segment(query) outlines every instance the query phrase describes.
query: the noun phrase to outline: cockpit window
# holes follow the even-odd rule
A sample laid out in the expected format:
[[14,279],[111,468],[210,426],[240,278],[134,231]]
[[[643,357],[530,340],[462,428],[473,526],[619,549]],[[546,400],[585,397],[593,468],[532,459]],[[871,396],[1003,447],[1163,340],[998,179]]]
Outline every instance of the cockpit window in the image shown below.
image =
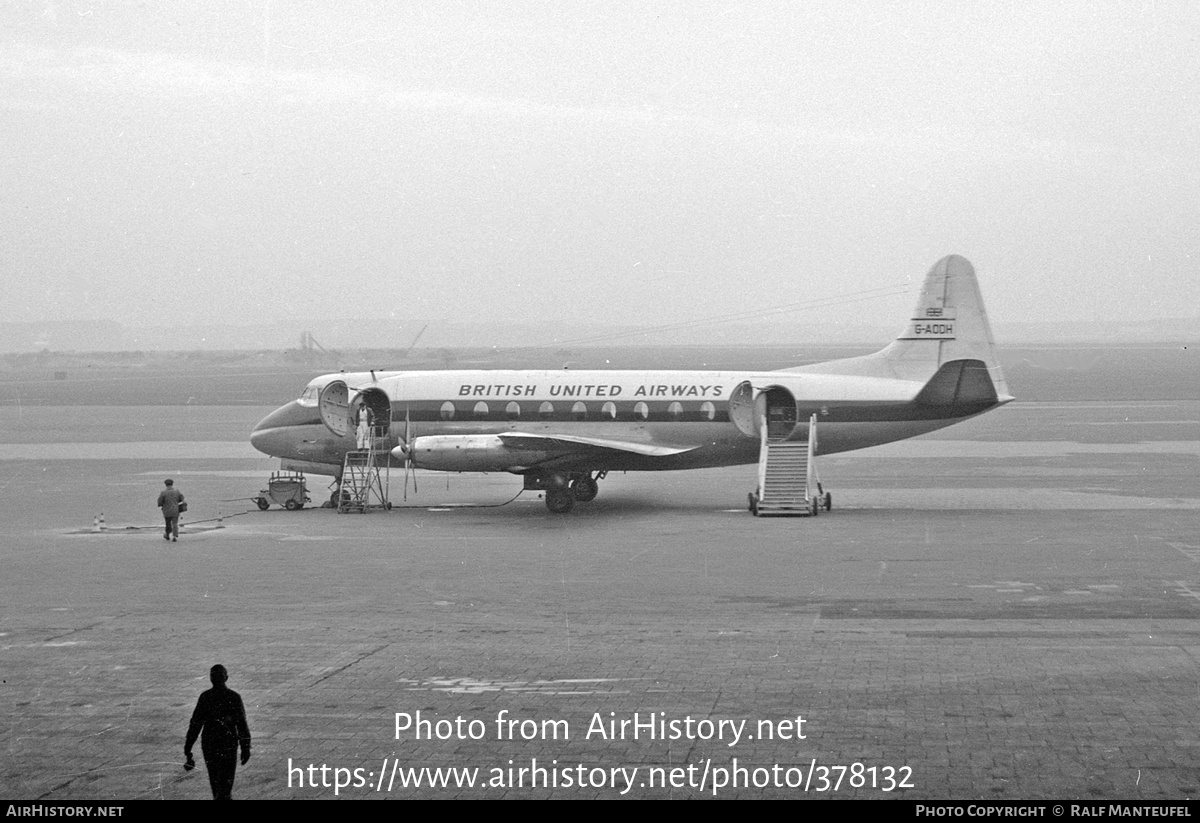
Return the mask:
[[312,383],[305,388],[302,394],[298,399],[299,404],[303,406],[317,406],[319,399],[319,395],[321,387],[316,383]]

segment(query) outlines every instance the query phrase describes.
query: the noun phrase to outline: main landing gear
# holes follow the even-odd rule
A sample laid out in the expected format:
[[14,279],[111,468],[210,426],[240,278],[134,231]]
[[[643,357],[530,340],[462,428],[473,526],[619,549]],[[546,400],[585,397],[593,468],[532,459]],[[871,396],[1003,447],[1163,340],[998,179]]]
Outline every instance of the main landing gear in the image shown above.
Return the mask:
[[589,475],[575,480],[571,483],[571,491],[575,500],[579,502],[589,502],[595,499],[599,490],[598,481]]
[[570,511],[573,507],[575,501],[572,492],[568,489],[546,489],[545,502],[548,509],[552,512],[558,514],[564,514]]
[[524,475],[526,490],[540,490],[545,492],[545,502],[548,509],[555,514],[564,514],[570,511],[576,502],[590,502],[597,497],[599,489],[598,481],[606,476],[607,472],[599,472],[594,476],[589,472],[572,472],[534,475],[530,474]]

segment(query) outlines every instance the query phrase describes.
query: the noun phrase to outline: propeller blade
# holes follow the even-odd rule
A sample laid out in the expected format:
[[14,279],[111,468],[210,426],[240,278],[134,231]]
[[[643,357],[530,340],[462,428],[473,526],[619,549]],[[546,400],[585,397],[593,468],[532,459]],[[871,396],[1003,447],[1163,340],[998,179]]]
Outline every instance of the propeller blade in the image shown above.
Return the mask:
[[[408,483],[411,470],[410,426],[411,424],[409,408],[406,406],[405,420],[403,437],[405,461],[404,462],[404,500],[407,501]],[[415,474],[413,480],[414,493],[417,493]]]

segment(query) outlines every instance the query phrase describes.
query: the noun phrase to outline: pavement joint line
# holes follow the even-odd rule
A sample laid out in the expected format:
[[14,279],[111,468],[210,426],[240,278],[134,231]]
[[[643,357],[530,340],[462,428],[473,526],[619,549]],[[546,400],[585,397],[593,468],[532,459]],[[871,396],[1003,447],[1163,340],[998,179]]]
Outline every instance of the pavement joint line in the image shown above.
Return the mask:
[[43,642],[48,643],[74,634],[91,630],[116,620],[120,620],[135,614],[135,611],[104,618],[92,624],[75,628],[67,631],[63,633],[46,638]]
[[1168,542],[1168,545],[1175,549],[1186,558],[1193,563],[1200,563],[1200,547],[1193,546],[1179,542]]
[[1193,591],[1185,581],[1175,581],[1176,585],[1179,587],[1181,595],[1191,597],[1200,602],[1200,592]]
[[337,674],[338,674],[381,651],[391,645],[390,643],[385,643],[363,654],[354,660],[341,666],[319,678],[309,685],[312,687]]

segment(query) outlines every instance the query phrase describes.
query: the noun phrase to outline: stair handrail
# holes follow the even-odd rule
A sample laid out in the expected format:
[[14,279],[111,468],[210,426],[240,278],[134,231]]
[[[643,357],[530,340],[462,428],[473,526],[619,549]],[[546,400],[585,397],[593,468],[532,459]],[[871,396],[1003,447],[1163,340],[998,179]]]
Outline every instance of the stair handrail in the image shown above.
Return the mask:
[[758,471],[758,495],[760,500],[765,496],[766,490],[766,473],[768,457],[768,447],[767,416],[764,407],[764,411],[760,418],[760,451]]
[[819,479],[817,475],[815,458],[817,442],[817,416],[814,412],[810,418],[807,448],[807,459],[806,488],[805,492],[806,500],[811,501],[818,493]]

